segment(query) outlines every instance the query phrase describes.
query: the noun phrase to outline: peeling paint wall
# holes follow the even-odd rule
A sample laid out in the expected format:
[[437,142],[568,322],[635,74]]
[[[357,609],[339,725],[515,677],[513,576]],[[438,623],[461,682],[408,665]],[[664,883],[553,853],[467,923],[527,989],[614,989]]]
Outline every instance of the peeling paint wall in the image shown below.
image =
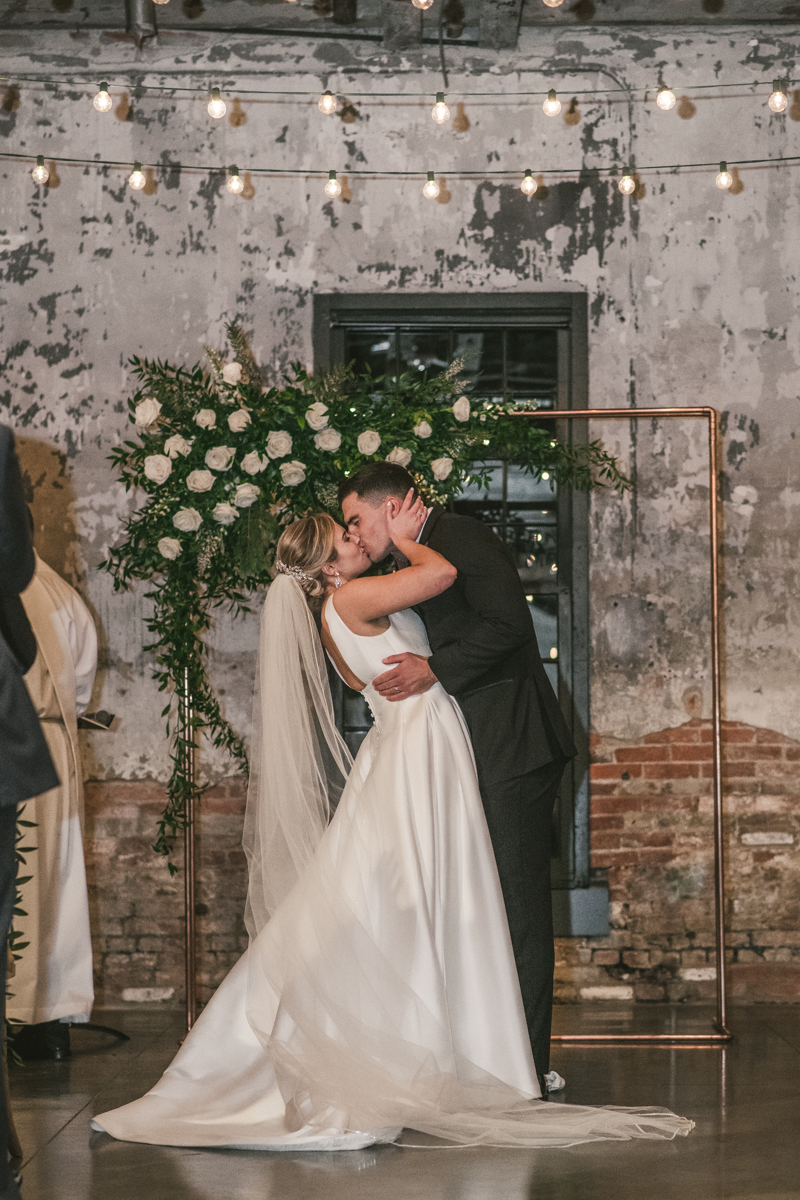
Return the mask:
[[[221,345],[224,320],[241,320],[270,382],[295,360],[311,364],[311,297],[317,292],[582,290],[590,300],[590,403],[595,406],[712,404],[724,412],[725,717],[800,738],[798,559],[800,482],[795,445],[800,369],[798,201],[795,170],[739,169],[730,194],[713,188],[714,169],[644,176],[637,196],[628,200],[601,171],[613,167],[759,158],[796,153],[800,135],[798,96],[785,117],[772,116],[764,103],[773,76],[789,72],[800,43],[800,26],[777,28],[759,44],[751,29],[523,30],[516,53],[449,49],[453,114],[460,89],[497,93],[491,100],[465,100],[461,120],[437,128],[427,110],[440,78],[432,49],[389,55],[374,44],[174,33],[137,55],[130,41],[101,34],[0,34],[0,66],[5,75],[81,73],[122,80],[133,70],[164,86],[211,84],[293,90],[330,88],[354,98],[355,120],[323,117],[307,98],[240,96],[245,123],[212,122],[201,97],[147,94],[112,86],[114,111],[99,116],[82,88],[68,92],[21,84],[19,105],[0,110],[0,147],[58,163],[48,189],[32,186],[28,164],[1,162],[3,200],[0,236],[2,355],[0,415],[17,430],[43,557],[80,588],[98,619],[103,656],[94,703],[123,716],[118,733],[86,736],[86,773],[96,780],[165,778],[168,759],[146,653],[143,588],[118,596],[97,569],[132,502],[114,480],[105,456],[126,433],[130,354],[197,362],[205,342]],[[637,480],[632,497],[597,497],[592,504],[592,724],[600,736],[635,741],[650,731],[709,714],[706,448],[700,425],[645,422],[594,427]],[[254,619],[219,625],[213,639],[213,671],[234,725],[247,730],[257,624]],[[340,171],[353,194],[349,203],[325,200],[321,179],[252,176],[247,198],[227,195],[222,175],[176,170],[174,164],[233,164]],[[530,202],[511,180],[456,180],[451,170],[519,170],[585,168],[580,179],[547,178]],[[538,99],[523,101],[506,93],[556,83],[564,100],[578,93],[578,123],[543,117]],[[127,169],[71,166],[59,159],[91,157],[162,164],[141,194],[127,188]],[[425,201],[418,180],[360,179],[353,171],[434,170],[443,183],[442,204]],[[677,110],[662,114],[651,100],[659,76],[682,81]],[[762,93],[735,86],[724,99],[692,84],[762,79]],[[625,84],[638,90],[593,101],[579,92]],[[204,770],[219,779],[229,766],[204,750]],[[382,102],[358,100],[357,93],[401,93]]]

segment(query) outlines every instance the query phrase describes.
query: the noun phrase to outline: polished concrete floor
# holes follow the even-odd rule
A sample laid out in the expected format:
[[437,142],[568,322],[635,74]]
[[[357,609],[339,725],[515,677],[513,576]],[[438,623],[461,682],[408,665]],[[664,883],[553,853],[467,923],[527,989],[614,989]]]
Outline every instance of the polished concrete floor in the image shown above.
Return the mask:
[[[133,1099],[151,1086],[176,1051],[180,1017],[166,1013],[106,1013],[93,1018],[126,1030],[132,1039],[123,1045],[101,1034],[80,1031],[73,1033],[73,1058],[65,1063],[31,1064],[12,1072],[12,1104],[25,1155],[22,1167],[24,1200],[359,1200],[375,1197],[387,1200],[623,1200],[795,1200],[800,1196],[800,1006],[735,1008],[729,1021],[736,1040],[726,1049],[667,1049],[636,1046],[554,1047],[553,1065],[568,1079],[567,1100],[577,1103],[638,1105],[656,1102],[696,1121],[694,1133],[670,1143],[598,1143],[562,1150],[404,1149],[399,1145],[342,1154],[283,1154],[162,1148],[121,1143],[89,1129],[90,1115]],[[706,1031],[711,1014],[695,1007],[558,1008],[557,1027],[561,1032]]]

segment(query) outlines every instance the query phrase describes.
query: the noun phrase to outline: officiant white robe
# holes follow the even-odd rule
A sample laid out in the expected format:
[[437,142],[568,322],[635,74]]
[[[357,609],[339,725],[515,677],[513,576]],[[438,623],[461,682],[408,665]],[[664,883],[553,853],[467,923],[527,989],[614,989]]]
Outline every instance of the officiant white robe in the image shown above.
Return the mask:
[[89,704],[97,663],[97,638],[92,616],[76,592],[37,556],[35,576],[21,597],[38,643],[38,655],[25,680],[62,785],[26,803],[24,818],[36,823],[36,828],[26,829],[23,845],[38,847],[26,856],[26,867],[19,872],[33,877],[21,887],[21,907],[28,915],[15,918],[15,925],[30,943],[17,963],[7,1007],[8,1017],[30,1024],[66,1018],[88,1021],[93,1002],[93,975],[87,888],[83,844],[83,806],[82,773],[77,734],[77,718]]

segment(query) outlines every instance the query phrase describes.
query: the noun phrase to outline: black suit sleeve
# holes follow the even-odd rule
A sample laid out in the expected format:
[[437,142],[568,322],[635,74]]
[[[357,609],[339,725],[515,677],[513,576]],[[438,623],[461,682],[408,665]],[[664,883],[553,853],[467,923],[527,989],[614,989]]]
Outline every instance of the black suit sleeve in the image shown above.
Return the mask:
[[28,529],[28,518],[20,470],[15,450],[13,432],[6,426],[0,426],[0,595],[16,597],[28,586],[34,574],[35,562],[32,544]]
[[531,616],[523,595],[518,574],[503,545],[489,529],[467,517],[438,526],[429,543],[459,570],[456,586],[461,588],[471,615],[462,625],[457,639],[440,648],[428,659],[431,669],[448,692],[453,695],[465,692],[478,684],[488,671],[534,640]]

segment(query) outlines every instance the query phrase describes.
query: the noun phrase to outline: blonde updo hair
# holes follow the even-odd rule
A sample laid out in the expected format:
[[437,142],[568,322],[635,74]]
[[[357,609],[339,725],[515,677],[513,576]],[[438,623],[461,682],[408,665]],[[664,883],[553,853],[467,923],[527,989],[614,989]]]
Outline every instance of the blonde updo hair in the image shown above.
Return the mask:
[[275,565],[276,572],[289,575],[297,580],[304,592],[312,609],[320,608],[329,581],[321,568],[337,559],[336,541],[337,525],[333,518],[326,512],[311,514],[296,521],[285,528],[277,543]]

